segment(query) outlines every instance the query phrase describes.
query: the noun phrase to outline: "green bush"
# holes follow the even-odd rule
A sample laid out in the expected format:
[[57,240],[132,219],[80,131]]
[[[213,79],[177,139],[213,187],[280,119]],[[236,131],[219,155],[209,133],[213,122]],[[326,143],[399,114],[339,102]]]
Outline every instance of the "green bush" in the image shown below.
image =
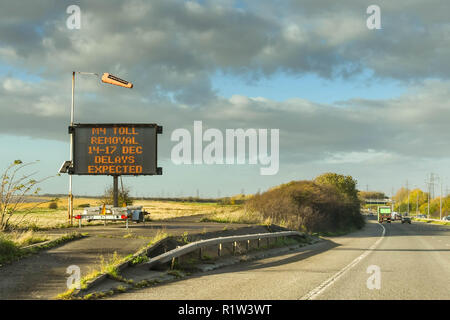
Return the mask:
[[90,204],[88,203],[84,204],[81,204],[77,206],[80,208],[85,208],[90,207]]

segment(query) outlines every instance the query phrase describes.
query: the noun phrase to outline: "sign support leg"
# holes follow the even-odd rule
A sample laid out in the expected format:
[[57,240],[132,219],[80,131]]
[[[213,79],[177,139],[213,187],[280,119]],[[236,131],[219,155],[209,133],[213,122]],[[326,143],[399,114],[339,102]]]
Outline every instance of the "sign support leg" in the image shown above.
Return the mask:
[[118,177],[119,176],[115,175],[113,177],[113,206],[115,207],[119,207],[118,200]]

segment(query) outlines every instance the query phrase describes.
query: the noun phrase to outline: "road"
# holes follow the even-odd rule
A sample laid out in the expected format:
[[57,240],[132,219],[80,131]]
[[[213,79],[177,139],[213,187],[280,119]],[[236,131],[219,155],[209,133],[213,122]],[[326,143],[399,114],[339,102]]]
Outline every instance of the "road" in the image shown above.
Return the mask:
[[[227,299],[290,299],[450,299],[450,227],[421,223],[403,224],[396,222],[381,225],[370,219],[364,229],[342,237],[331,237],[323,241],[288,254],[258,261],[245,263],[206,273],[191,276],[182,280],[163,285],[125,293],[111,297],[111,299]],[[377,282],[369,281],[373,289],[368,289],[368,278],[373,279],[375,274],[366,272],[370,268],[379,269],[379,290],[376,286]]]

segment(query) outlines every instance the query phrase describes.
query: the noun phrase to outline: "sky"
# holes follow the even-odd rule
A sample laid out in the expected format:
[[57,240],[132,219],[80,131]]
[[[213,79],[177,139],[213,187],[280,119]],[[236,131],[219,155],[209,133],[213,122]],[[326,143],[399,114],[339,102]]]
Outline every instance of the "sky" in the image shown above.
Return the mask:
[[[4,0],[0,5],[0,172],[16,159],[26,162],[38,161],[30,167],[40,177],[53,176],[42,184],[42,193],[67,193],[69,180],[66,174],[56,175],[61,164],[70,157],[68,128],[70,117],[72,71],[108,72],[134,83],[132,90],[103,84],[94,76],[76,74],[75,123],[156,123],[164,128],[158,142],[158,165],[164,169],[161,176],[124,177],[123,181],[135,196],[194,196],[213,197],[261,191],[288,181],[310,179],[327,171],[353,176],[358,182],[358,189],[382,191],[389,195],[402,186],[426,188],[425,182],[430,172],[439,175],[445,190],[450,184],[450,133],[448,124],[450,117],[450,23],[447,15],[450,3],[435,0],[425,1],[306,0],[250,1],[215,0],[191,1],[172,0],[20,1]],[[186,129],[193,133],[194,121],[202,121],[203,128],[230,129],[279,129],[279,170],[274,175],[262,175],[258,164],[174,164],[172,151],[177,142],[170,139],[176,129]],[[110,176],[73,176],[74,195],[101,195],[112,181]],[[369,29],[367,8],[374,3],[380,7],[381,29]],[[73,14],[66,9],[72,4],[80,8],[80,29],[68,28],[67,21]]]

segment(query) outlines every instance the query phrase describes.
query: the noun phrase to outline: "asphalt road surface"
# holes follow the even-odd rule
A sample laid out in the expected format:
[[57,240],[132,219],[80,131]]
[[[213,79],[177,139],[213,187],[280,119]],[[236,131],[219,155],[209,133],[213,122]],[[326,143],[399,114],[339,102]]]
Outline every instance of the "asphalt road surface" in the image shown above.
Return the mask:
[[450,227],[414,222],[410,225],[397,222],[381,225],[370,219],[364,229],[342,237],[333,237],[289,254],[252,262],[245,263],[210,272],[192,276],[172,283],[129,292],[110,297],[112,299],[243,299],[394,299],[450,299]]

